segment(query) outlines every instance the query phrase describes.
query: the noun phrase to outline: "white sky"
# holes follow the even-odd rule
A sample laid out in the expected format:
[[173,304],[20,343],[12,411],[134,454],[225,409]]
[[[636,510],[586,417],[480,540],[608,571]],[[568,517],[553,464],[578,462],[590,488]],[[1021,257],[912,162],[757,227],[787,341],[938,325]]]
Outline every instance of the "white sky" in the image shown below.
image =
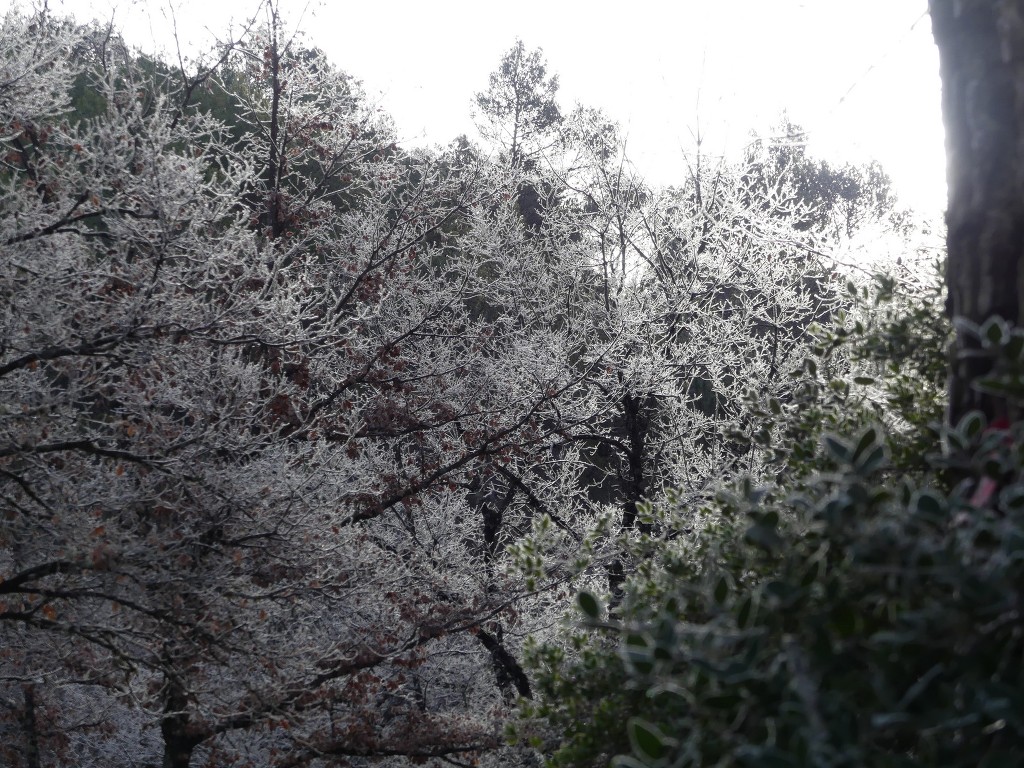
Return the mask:
[[[693,152],[698,131],[708,152],[736,151],[753,128],[766,132],[784,109],[809,132],[812,152],[829,160],[879,160],[894,179],[902,200],[926,213],[939,212],[945,205],[944,156],[939,96],[938,60],[924,0],[587,0],[517,0],[495,3],[478,0],[360,0],[356,2],[279,0],[288,21],[305,29],[308,43],[323,48],[335,64],[362,80],[366,91],[392,115],[406,144],[445,143],[461,133],[476,136],[470,115],[472,95],[486,87],[488,76],[518,35],[528,47],[543,47],[550,72],[559,74],[563,107],[578,102],[602,108],[626,128],[632,160],[652,183],[672,183],[684,179],[684,152]],[[49,0],[51,9],[80,19],[113,17],[131,42],[147,50],[169,46],[171,25],[166,2],[139,0]],[[201,46],[258,7],[256,0],[175,0],[175,18],[184,41]]]

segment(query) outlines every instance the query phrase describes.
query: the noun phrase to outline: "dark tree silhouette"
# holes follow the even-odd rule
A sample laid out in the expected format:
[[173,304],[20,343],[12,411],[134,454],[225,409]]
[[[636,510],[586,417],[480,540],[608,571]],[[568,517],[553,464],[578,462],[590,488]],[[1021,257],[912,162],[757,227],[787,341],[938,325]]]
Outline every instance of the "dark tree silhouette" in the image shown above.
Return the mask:
[[[948,161],[947,310],[951,316],[980,324],[995,314],[1012,323],[1020,324],[1024,250],[1024,68],[1024,6],[1021,2],[929,0],[935,39],[939,48]],[[957,334],[957,356],[950,374],[950,418],[954,423],[970,409],[982,409],[990,418],[1019,416],[1003,399],[977,391],[970,383],[988,371],[988,360],[972,353],[979,341],[961,327]]]

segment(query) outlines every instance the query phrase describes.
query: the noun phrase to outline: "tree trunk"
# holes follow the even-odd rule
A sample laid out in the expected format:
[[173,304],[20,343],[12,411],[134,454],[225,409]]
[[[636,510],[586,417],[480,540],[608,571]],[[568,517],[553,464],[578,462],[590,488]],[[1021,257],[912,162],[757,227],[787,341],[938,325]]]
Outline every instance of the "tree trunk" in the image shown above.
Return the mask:
[[[626,531],[637,529],[644,533],[649,533],[649,526],[638,524],[639,508],[645,497],[646,464],[645,458],[647,434],[650,425],[647,413],[653,398],[626,394],[621,404],[623,426],[622,442],[629,448],[622,460],[626,465],[619,468],[619,477],[623,487],[624,501],[621,528]],[[617,605],[622,596],[622,589],[626,576],[621,558],[617,558],[610,566],[608,576],[609,591],[612,595],[613,605]]]
[[160,725],[164,748],[163,768],[189,768],[194,749],[203,740],[189,734],[188,698],[179,681],[169,675],[165,677],[164,700],[164,714]]
[[490,633],[481,628],[476,635],[481,644],[487,649],[491,656],[499,689],[504,693],[514,686],[519,696],[528,699],[533,698],[528,678],[522,667],[515,658],[502,644],[500,634],[496,635]]
[[26,735],[26,768],[42,768],[41,756],[37,723],[35,688],[34,684],[26,684],[23,689],[25,705],[23,718],[24,728]]
[[[947,224],[947,312],[953,317],[962,317],[979,324],[995,314],[1016,325],[1022,325],[1021,304],[1024,249],[1024,3],[1019,0],[929,0],[934,36],[938,47],[943,88],[942,105],[946,130],[948,197]],[[970,409],[981,409],[991,418],[1016,416],[1002,399],[973,390],[970,383],[987,372],[989,364],[984,358],[965,354],[978,347],[978,341],[958,330],[956,344],[957,359],[951,364],[949,417],[953,424]]]

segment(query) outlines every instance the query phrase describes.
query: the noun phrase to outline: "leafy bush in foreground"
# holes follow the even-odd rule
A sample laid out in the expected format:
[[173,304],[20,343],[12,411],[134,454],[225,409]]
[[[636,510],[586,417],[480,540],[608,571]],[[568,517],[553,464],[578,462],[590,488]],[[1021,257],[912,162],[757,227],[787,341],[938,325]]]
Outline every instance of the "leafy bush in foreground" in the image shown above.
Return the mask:
[[[681,531],[692,517],[681,510],[651,510],[652,534],[637,541],[635,556],[642,558],[624,600],[607,619],[598,600],[585,592],[579,599],[590,626],[575,638],[576,653],[554,646],[534,649],[540,701],[526,710],[525,733],[541,719],[563,735],[551,761],[557,765],[603,765],[612,755],[619,766],[1015,766],[1024,747],[1024,477],[1024,424],[989,423],[975,411],[931,441],[931,452],[907,468],[904,452],[889,448],[881,427],[864,427],[847,438],[826,434],[813,461],[818,470],[801,480],[798,473],[769,492],[747,483],[719,501],[715,521],[694,540]],[[1019,399],[1024,335],[994,319],[975,332],[997,365],[981,386]],[[926,442],[916,433],[898,437],[895,442]]]

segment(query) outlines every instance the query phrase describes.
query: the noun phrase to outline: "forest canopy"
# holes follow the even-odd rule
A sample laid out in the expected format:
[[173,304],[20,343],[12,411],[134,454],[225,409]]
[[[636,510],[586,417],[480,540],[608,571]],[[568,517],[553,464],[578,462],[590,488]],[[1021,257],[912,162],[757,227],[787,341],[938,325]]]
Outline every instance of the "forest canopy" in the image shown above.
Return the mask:
[[[135,52],[111,27],[11,10],[0,24],[0,734],[0,757],[7,765],[326,766],[358,763],[605,762],[617,751],[672,749],[682,743],[647,711],[649,683],[702,687],[667,664],[679,635],[648,628],[742,613],[744,588],[766,589],[801,558],[830,560],[805,517],[764,508],[827,482],[864,504],[841,468],[880,473],[885,461],[927,479],[922,450],[943,414],[946,328],[934,273],[914,251],[917,223],[898,204],[881,167],[828,164],[807,154],[788,121],[733,161],[693,155],[689,175],[667,188],[649,186],[628,161],[620,128],[596,107],[563,105],[542,53],[515,41],[473,100],[481,141],[459,136],[446,147],[408,149],[351,76],[289,35],[272,2],[265,21],[192,67]],[[879,279],[835,253],[865,229],[884,229],[907,253]],[[1018,336],[985,334],[995,355]],[[900,491],[926,512],[925,490]],[[991,432],[962,423],[966,442]],[[829,615],[841,632],[861,619]],[[577,591],[591,624],[579,629]],[[803,603],[773,595],[787,611]]]

